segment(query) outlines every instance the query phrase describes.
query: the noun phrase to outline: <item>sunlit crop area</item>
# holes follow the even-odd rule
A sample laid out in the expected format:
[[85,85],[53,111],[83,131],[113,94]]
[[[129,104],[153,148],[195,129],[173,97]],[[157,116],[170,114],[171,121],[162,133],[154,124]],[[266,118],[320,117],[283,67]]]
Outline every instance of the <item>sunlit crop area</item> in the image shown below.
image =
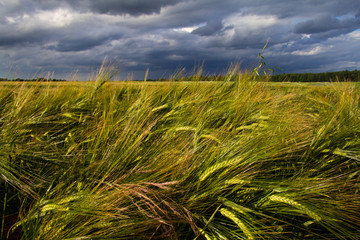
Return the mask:
[[102,69],[94,82],[73,83],[3,83],[0,88],[0,117],[1,237],[5,239],[206,239],[356,239],[360,234],[359,162],[360,158],[360,87],[350,82],[322,84],[275,84],[254,81],[253,77],[233,70],[219,82],[110,83],[111,71]]

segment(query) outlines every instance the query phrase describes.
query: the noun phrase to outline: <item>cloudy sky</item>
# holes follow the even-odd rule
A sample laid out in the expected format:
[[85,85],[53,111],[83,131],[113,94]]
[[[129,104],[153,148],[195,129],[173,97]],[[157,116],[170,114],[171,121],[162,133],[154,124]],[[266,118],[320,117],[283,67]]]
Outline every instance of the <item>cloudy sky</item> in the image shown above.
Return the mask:
[[209,74],[222,72],[233,62],[240,62],[245,69],[256,66],[258,54],[268,41],[269,45],[263,54],[269,67],[283,69],[277,72],[316,72],[360,69],[360,0],[189,0],[4,0],[0,0],[0,77],[29,77],[54,73],[55,78],[68,78],[77,73],[80,78],[85,78],[96,71],[105,57],[121,69],[120,78],[143,79],[145,70],[149,68],[151,78],[162,77],[184,67],[190,72],[195,66],[204,62],[204,71]]

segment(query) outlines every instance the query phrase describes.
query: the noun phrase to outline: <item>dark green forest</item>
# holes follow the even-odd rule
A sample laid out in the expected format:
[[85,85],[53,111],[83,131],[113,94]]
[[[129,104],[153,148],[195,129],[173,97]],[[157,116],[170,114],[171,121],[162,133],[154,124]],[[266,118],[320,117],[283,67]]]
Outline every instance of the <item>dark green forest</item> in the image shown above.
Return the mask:
[[[347,71],[330,72],[316,73],[289,73],[277,74],[264,76],[255,76],[253,77],[260,81],[283,82],[338,82],[336,81],[342,82],[346,81],[355,82],[360,82],[360,71],[358,70],[351,71],[345,70]],[[180,81],[226,81],[227,75],[213,75],[211,76],[184,76],[171,80]],[[164,78],[162,79],[149,79],[146,81],[169,81],[169,79]],[[227,79],[234,82],[237,79]]]
[[0,82],[3,81],[8,81],[25,82],[62,82],[67,80],[61,79],[50,79],[39,77],[41,78],[25,79],[20,78],[12,79],[4,78],[0,78]]
[[359,70],[355,70],[353,71],[341,71],[335,72],[313,73],[289,73],[272,75],[270,78],[270,81],[275,82],[319,82],[346,81],[359,82],[360,80],[360,72]]

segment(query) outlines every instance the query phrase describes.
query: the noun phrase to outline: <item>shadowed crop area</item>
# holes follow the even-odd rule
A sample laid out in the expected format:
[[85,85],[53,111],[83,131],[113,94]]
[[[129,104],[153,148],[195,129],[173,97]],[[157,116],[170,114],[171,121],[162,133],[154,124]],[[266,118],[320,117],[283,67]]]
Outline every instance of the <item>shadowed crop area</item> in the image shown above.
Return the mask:
[[232,70],[219,82],[114,83],[108,81],[113,74],[110,70],[101,69],[94,82],[71,83],[3,83],[0,89],[0,156],[1,238],[6,239],[77,239],[317,239],[357,239],[360,234],[359,162],[360,158],[360,90],[358,85],[348,82],[317,85],[293,84],[272,84],[254,81],[252,76]]

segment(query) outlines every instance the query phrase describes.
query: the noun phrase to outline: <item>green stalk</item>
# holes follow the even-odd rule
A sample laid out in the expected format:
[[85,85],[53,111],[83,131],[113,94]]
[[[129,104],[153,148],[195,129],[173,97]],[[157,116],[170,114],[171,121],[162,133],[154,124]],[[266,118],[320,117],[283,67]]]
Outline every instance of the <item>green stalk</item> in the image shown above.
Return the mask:
[[4,235],[5,221],[6,206],[7,204],[8,187],[8,184],[9,183],[5,182],[5,193],[4,202],[3,211],[2,218],[1,229],[1,233],[0,238],[3,239],[4,239]]

